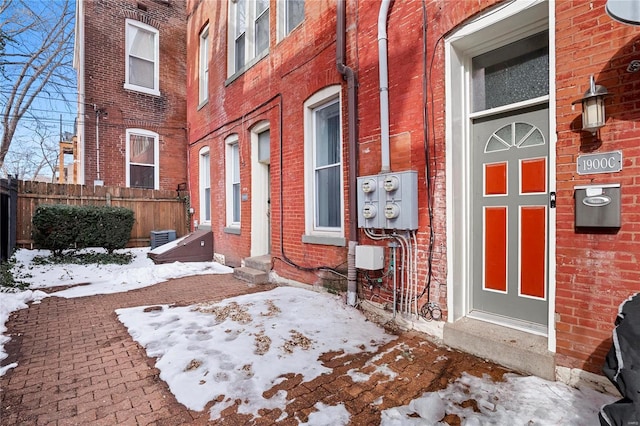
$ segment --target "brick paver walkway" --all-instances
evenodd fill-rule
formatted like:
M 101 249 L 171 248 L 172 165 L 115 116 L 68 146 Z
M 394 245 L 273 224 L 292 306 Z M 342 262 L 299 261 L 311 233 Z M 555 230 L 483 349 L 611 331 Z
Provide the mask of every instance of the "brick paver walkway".
M 124 293 L 69 299 L 50 297 L 13 314 L 6 325 L 12 340 L 4 346 L 9 356 L 2 365 L 18 361 L 18 366 L 0 377 L 0 425 L 198 425 L 207 423 L 209 411 L 195 412 L 178 403 L 155 367 L 155 360 L 147 357 L 145 351 L 130 336 L 113 311 L 119 308 L 172 303 L 184 305 L 221 299 L 246 293 L 269 290 L 271 286 L 252 287 L 227 275 L 204 275 L 179 279 Z M 416 334 L 404 333 L 397 340 L 379 349 L 378 354 L 364 353 L 346 356 L 339 353 L 323 355 L 322 362 L 334 371 L 304 384 L 300 375 L 291 375 L 265 394 L 266 398 L 281 389 L 287 390 L 288 406 L 272 410 L 263 410 L 261 419 L 253 420 L 246 415 L 238 414 L 235 406 L 225 410 L 223 419 L 212 423 L 228 425 L 254 424 L 265 425 L 277 424 L 294 425 L 307 420 L 317 401 L 328 405 L 345 404 L 354 425 L 374 425 L 380 423 L 380 410 L 406 404 L 426 392 L 444 388 L 464 371 L 501 377 L 505 370 L 470 356 L 435 346 Z M 398 375 L 394 378 L 373 376 L 367 382 L 354 382 L 347 372 L 355 368 L 370 374 L 378 366 L 386 365 Z M 456 424 L 456 418 L 450 418 L 450 424 Z

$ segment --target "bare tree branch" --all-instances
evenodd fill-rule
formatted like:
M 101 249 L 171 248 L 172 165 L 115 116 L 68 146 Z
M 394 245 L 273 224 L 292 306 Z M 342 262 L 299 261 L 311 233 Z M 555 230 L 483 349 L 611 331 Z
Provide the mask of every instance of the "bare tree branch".
M 59 139 L 58 135 L 53 133 L 47 126 L 41 125 L 37 125 L 32 131 L 32 138 L 19 138 L 14 141 L 15 145 L 7 155 L 3 165 L 0 169 L 0 176 L 7 178 L 8 174 L 19 180 L 29 180 L 42 179 L 41 173 L 52 177 L 49 179 L 53 182 L 55 178 L 55 172 L 58 166 L 59 148 Z
M 9 88 L 0 92 L 0 121 L 2 125 L 2 132 L 0 142 L 0 168 L 3 163 L 16 132 L 19 122 L 28 112 L 37 96 L 47 90 L 56 93 L 60 98 L 65 99 L 65 94 L 58 86 L 69 88 L 73 73 L 71 66 L 73 54 L 73 0 L 55 0 L 48 2 L 32 2 L 28 0 L 2 0 L 0 6 L 1 16 L 5 17 L 1 23 L 0 37 L 6 43 L 0 59 L 0 69 L 3 69 L 0 87 Z

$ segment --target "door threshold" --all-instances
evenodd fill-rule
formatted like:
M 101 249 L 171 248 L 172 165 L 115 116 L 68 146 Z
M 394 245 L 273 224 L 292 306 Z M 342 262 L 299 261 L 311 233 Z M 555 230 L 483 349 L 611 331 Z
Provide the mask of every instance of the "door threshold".
M 548 337 L 548 331 L 547 326 L 535 323 L 498 315 L 489 313 L 482 311 L 472 311 L 467 316 L 467 317 L 487 322 L 501 326 L 515 329 L 521 331 L 545 337 Z
M 499 364 L 516 371 L 522 373 L 535 375 L 551 381 L 555 380 L 555 355 L 548 350 L 548 339 L 544 336 L 534 334 L 529 331 L 525 331 L 511 327 L 467 316 L 452 323 L 445 323 L 443 333 L 443 343 L 452 348 L 464 351 Z

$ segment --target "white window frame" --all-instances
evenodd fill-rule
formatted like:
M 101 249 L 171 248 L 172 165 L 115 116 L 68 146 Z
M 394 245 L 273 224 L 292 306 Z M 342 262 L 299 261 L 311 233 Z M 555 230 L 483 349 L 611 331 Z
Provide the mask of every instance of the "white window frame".
M 339 167 L 340 173 L 340 227 L 320 227 L 315 225 L 316 215 L 315 154 L 315 112 L 333 103 L 338 103 L 341 112 L 342 101 L 341 96 L 341 86 L 336 85 L 322 89 L 309 98 L 304 104 L 304 146 L 305 168 L 305 233 L 304 242 L 325 244 L 344 245 L 344 145 L 342 131 L 342 113 L 340 112 L 339 138 L 341 147 Z
M 290 28 L 287 27 L 288 14 L 287 9 L 287 4 L 288 0 L 277 0 L 277 37 L 278 42 L 285 38 L 287 36 L 295 29 L 299 27 L 305 19 L 304 14 L 300 22 L 295 25 L 294 27 Z
M 229 0 L 228 30 L 227 67 L 227 75 L 231 76 L 242 73 L 254 63 L 268 54 L 270 47 L 270 41 L 263 52 L 256 52 L 256 42 L 255 25 L 258 18 L 256 15 L 256 8 L 257 2 L 254 0 L 245 0 L 241 2 L 237 0 Z M 245 39 L 244 46 L 244 63 L 236 70 L 236 19 L 238 11 L 238 7 L 243 4 L 246 5 L 245 18 L 245 30 L 244 35 Z M 270 3 L 264 13 L 270 14 Z
M 126 19 L 125 32 L 125 79 L 124 88 L 126 89 L 140 92 L 158 96 L 160 95 L 159 84 L 159 70 L 160 66 L 159 55 L 159 31 L 155 28 L 146 24 L 130 19 Z M 130 42 L 131 44 L 129 27 L 130 29 L 132 27 L 153 33 L 154 37 L 154 50 L 153 54 L 154 72 L 154 79 L 153 88 L 150 88 L 133 84 L 129 82 L 130 77 L 129 70 Z
M 199 105 L 201 105 L 208 101 L 209 66 L 209 47 L 210 43 L 209 30 L 208 24 L 200 33 L 199 42 L 199 67 L 198 65 L 199 73 Z
M 135 128 L 126 129 L 126 143 L 125 156 L 126 166 L 125 170 L 126 180 L 126 187 L 131 187 L 130 165 L 137 165 L 130 162 L 130 139 L 132 134 L 153 138 L 154 142 L 154 189 L 159 190 L 159 184 L 159 136 L 157 133 L 143 129 Z
M 241 218 L 242 191 L 240 177 L 240 149 L 238 135 L 231 135 L 225 139 L 225 155 L 226 195 L 226 222 L 228 228 L 240 228 Z M 239 190 L 237 194 L 238 199 L 237 202 L 239 207 L 238 218 L 234 218 L 234 205 L 236 201 L 234 197 L 234 185 L 239 185 Z M 237 170 L 237 176 L 233 172 Z
M 199 215 L 200 223 L 206 225 L 211 225 L 211 220 L 212 207 L 211 198 L 211 164 L 210 151 L 209 147 L 204 147 L 199 152 Z M 206 204 L 206 190 L 209 189 L 209 200 L 208 207 Z M 209 215 L 207 216 L 207 207 Z

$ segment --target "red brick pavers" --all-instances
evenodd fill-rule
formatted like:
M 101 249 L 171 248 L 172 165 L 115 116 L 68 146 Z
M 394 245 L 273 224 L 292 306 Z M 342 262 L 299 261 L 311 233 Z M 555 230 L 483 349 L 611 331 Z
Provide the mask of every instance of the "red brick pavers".
M 187 277 L 124 293 L 69 299 L 50 297 L 12 314 L 6 325 L 12 340 L 4 346 L 9 356 L 2 365 L 18 361 L 18 366 L 0 377 L 0 425 L 199 425 L 209 423 L 223 425 L 294 425 L 307 421 L 319 402 L 329 406 L 341 404 L 348 410 L 351 425 L 379 425 L 382 410 L 406 404 L 428 392 L 445 388 L 465 371 L 476 375 L 489 374 L 495 379 L 501 378 L 505 370 L 475 357 L 435 345 L 417 333 L 403 333 L 374 353 L 363 352 L 358 354 L 326 353 L 318 360 L 333 371 L 306 382 L 302 382 L 302 375 L 292 373 L 263 395 L 268 398 L 280 390 L 287 391 L 287 403 L 285 407 L 261 411 L 258 419 L 239 413 L 235 405 L 223 411 L 223 418 L 208 423 L 209 409 L 196 413 L 178 403 L 155 367 L 155 360 L 147 357 L 144 349 L 133 340 L 114 312 L 118 308 L 163 304 L 187 305 L 205 301 L 214 301 L 238 295 L 270 289 L 274 286 L 249 286 L 227 274 Z M 351 370 L 371 375 L 367 381 L 353 380 Z M 447 416 L 445 420 L 451 425 L 461 424 L 457 416 Z M 376 372 L 379 367 L 393 372 L 392 376 Z M 468 401 L 468 406 L 473 407 L 474 401 Z
M 179 279 L 124 293 L 69 299 L 50 297 L 25 309 L 14 312 L 7 323 L 8 333 L 12 338 L 4 347 L 10 358 L 4 360 L 4 365 L 17 361 L 19 365 L 0 378 L 0 425 L 106 425 L 189 424 L 206 423 L 207 415 L 188 410 L 177 402 L 165 383 L 158 378 L 159 372 L 154 366 L 155 360 L 147 358 L 145 351 L 130 336 L 115 314 L 115 309 L 135 306 L 173 303 L 186 305 L 209 300 L 217 300 L 246 293 L 267 290 L 272 286 L 250 286 L 233 278 L 230 274 L 218 275 L 202 275 Z

